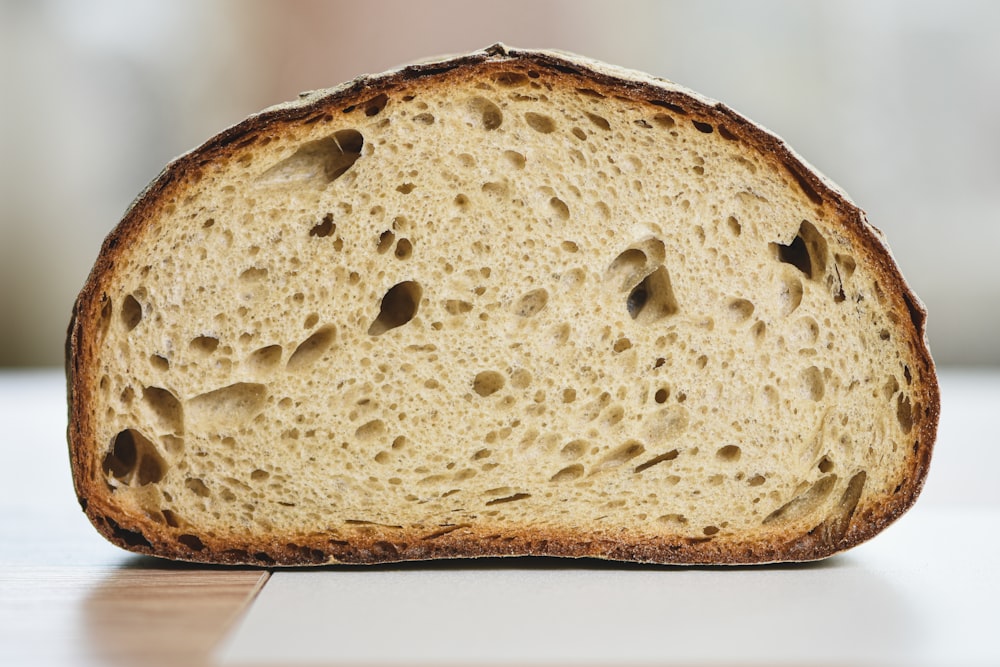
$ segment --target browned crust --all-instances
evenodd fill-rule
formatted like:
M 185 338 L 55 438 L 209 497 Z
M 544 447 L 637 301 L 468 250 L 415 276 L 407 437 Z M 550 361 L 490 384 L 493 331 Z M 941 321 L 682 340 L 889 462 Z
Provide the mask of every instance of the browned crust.
M 138 198 L 105 240 L 95 264 L 73 308 L 66 344 L 66 368 L 69 412 L 68 441 L 74 484 L 82 508 L 100 533 L 116 545 L 135 552 L 188 561 L 271 566 L 313 565 L 334 562 L 360 564 L 424 559 L 529 555 L 584 557 L 668 564 L 740 564 L 817 560 L 848 549 L 875 536 L 912 506 L 923 486 L 929 466 L 940 413 L 940 398 L 934 365 L 926 341 L 926 310 L 906 283 L 883 240 L 853 203 L 796 155 L 779 138 L 725 106 L 663 81 L 610 73 L 583 60 L 554 53 L 513 49 L 498 44 L 482 51 L 439 62 L 409 66 L 390 73 L 360 78 L 338 89 L 310 96 L 304 103 L 283 105 L 246 119 L 169 164 Z M 213 538 L 204 536 L 180 544 L 173 533 L 143 517 L 125 515 L 111 500 L 109 487 L 85 451 L 93 445 L 95 430 L 89 406 L 93 405 L 98 354 L 100 312 L 106 297 L 104 287 L 118 264 L 156 216 L 163 201 L 197 179 L 205 165 L 225 158 L 276 127 L 294 125 L 328 113 L 338 113 L 384 92 L 436 79 L 445 83 L 509 69 L 513 65 L 554 75 L 632 101 L 669 109 L 694 121 L 710 123 L 722 136 L 741 141 L 777 162 L 815 205 L 843 223 L 842 232 L 868 251 L 866 262 L 874 271 L 892 309 L 908 334 L 914 404 L 913 426 L 916 432 L 906 466 L 909 473 L 896 490 L 882 501 L 856 506 L 837 522 L 826 521 L 803 534 L 789 535 L 786 541 L 751 542 L 719 539 L 657 539 L 595 529 L 560 533 L 547 529 L 495 532 L 489 526 L 419 527 L 362 526 L 347 537 L 326 534 Z

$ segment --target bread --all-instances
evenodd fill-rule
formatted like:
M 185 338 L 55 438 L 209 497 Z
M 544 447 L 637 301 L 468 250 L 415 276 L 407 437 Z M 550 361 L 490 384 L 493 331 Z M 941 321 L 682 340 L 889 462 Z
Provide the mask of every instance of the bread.
M 737 564 L 820 559 L 873 537 L 914 503 L 927 472 L 940 409 L 935 371 L 925 340 L 925 310 L 905 283 L 881 235 L 850 200 L 774 136 L 726 107 L 669 82 L 569 55 L 495 47 L 362 79 L 263 111 L 167 165 L 111 232 L 75 305 L 68 338 L 69 442 L 76 492 L 88 517 L 105 537 L 128 550 L 175 559 L 269 566 L 532 554 L 667 563 Z

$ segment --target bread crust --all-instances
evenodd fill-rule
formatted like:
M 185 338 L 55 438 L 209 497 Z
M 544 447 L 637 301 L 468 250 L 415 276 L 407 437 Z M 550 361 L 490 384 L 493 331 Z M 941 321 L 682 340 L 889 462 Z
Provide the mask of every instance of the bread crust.
M 847 549 L 873 537 L 909 509 L 917 499 L 928 471 L 939 418 L 940 399 L 934 366 L 926 340 L 926 311 L 901 274 L 882 236 L 843 192 L 800 158 L 779 138 L 729 108 L 670 82 L 567 54 L 517 49 L 497 44 L 482 51 L 360 78 L 333 89 L 304 94 L 299 100 L 270 108 L 220 133 L 200 147 L 172 161 L 138 197 L 102 245 L 98 259 L 74 305 L 66 343 L 66 367 L 69 415 L 68 436 L 70 459 L 78 501 L 93 524 L 108 540 L 129 551 L 188 561 L 269 566 L 314 565 L 332 563 L 373 563 L 423 559 L 529 555 L 598 558 L 668 564 L 740 564 L 817 560 Z M 896 492 L 877 503 L 858 503 L 836 521 L 823 523 L 802 534 L 789 534 L 784 541 L 751 542 L 716 539 L 654 540 L 625 532 L 535 530 L 528 528 L 515 532 L 482 524 L 416 528 L 364 525 L 347 541 L 324 534 L 216 538 L 202 537 L 181 545 L 161 526 L 136 513 L 126 513 L 111 503 L 109 485 L 87 451 L 95 446 L 96 430 L 90 407 L 96 400 L 99 331 L 109 278 L 158 214 L 161 201 L 186 189 L 208 163 L 225 159 L 266 129 L 289 125 L 359 104 L 383 92 L 426 81 L 457 82 L 501 71 L 512 63 L 521 63 L 578 82 L 598 87 L 631 101 L 665 108 L 711 124 L 778 163 L 816 205 L 830 208 L 845 225 L 841 232 L 869 254 L 864 261 L 876 273 L 890 308 L 910 323 L 906 342 L 914 365 L 910 390 L 920 411 L 912 416 L 917 436 L 906 463 L 909 473 Z

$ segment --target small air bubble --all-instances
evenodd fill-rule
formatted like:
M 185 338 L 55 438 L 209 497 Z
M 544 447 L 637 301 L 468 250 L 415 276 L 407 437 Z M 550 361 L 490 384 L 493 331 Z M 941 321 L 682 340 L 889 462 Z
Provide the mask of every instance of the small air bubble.
M 561 220 L 567 220 L 570 216 L 570 212 L 566 203 L 561 199 L 557 197 L 552 197 L 549 202 L 551 208 L 557 217 Z
M 120 313 L 121 320 L 128 332 L 134 329 L 140 322 L 143 316 L 142 307 L 133 295 L 129 294 L 124 299 Z
M 526 160 L 524 155 L 516 151 L 510 150 L 506 150 L 503 154 L 504 157 L 511 166 L 516 169 L 524 169 L 526 162 Z
M 596 126 L 603 130 L 608 131 L 610 130 L 610 125 L 609 121 L 605 118 L 599 115 L 587 112 L 585 114 L 588 119 Z
M 552 133 L 556 128 L 556 122 L 549 116 L 532 112 L 527 112 L 524 116 L 525 120 L 532 129 L 540 133 L 545 134 Z
M 503 388 L 505 381 L 503 375 L 495 371 L 483 371 L 476 375 L 473 382 L 473 389 L 479 396 L 486 397 L 491 395 Z
M 727 445 L 716 451 L 716 456 L 720 459 L 727 462 L 737 462 L 741 457 L 742 452 L 740 447 L 735 445 Z
M 398 259 L 407 259 L 411 257 L 413 250 L 412 242 L 405 238 L 402 238 L 397 241 L 395 252 L 395 257 Z

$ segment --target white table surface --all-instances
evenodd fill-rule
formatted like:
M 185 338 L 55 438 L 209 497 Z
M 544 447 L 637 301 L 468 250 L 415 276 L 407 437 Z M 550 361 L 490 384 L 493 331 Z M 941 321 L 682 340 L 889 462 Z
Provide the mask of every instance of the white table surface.
M 495 560 L 274 572 L 247 613 L 215 650 L 214 661 L 223 665 L 370 664 L 961 665 L 1000 665 L 1000 581 L 994 561 L 1000 550 L 1000 490 L 996 481 L 1000 465 L 1000 371 L 946 370 L 941 372 L 943 403 L 941 428 L 926 489 L 915 508 L 877 538 L 847 553 L 813 565 L 736 568 L 663 568 L 540 559 Z M 72 491 L 65 447 L 66 416 L 62 375 L 57 371 L 0 372 L 0 571 L 0 664 L 131 664 L 102 658 L 71 592 L 55 600 L 33 594 L 72 572 L 88 572 L 97 583 L 129 568 L 158 566 L 154 559 L 138 559 L 105 543 L 81 515 Z M 28 613 L 38 632 L 17 634 L 5 629 Z

